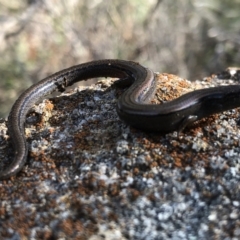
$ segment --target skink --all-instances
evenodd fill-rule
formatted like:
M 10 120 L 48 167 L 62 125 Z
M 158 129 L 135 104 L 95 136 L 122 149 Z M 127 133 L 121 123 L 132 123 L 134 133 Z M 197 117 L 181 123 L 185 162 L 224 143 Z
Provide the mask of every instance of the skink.
M 20 96 L 12 107 L 8 120 L 8 131 L 13 145 L 14 153 L 14 158 L 10 165 L 0 173 L 0 179 L 5 179 L 18 173 L 23 167 L 26 161 L 28 153 L 28 148 L 25 136 L 24 125 L 27 114 L 33 105 L 45 96 L 50 94 L 55 91 L 63 92 L 66 88 L 79 81 L 97 77 L 114 77 L 123 79 L 130 86 L 120 97 L 117 104 L 117 112 L 120 118 L 128 124 L 134 127 L 144 130 L 153 131 L 168 132 L 181 129 L 195 121 L 212 114 L 240 106 L 240 85 L 223 86 L 206 89 L 197 90 L 186 94 L 172 101 L 161 104 L 148 104 L 155 94 L 156 86 L 156 76 L 151 70 L 144 67 L 137 63 L 131 61 L 117 60 L 98 60 L 74 66 L 56 73 L 48 77 L 33 85 Z

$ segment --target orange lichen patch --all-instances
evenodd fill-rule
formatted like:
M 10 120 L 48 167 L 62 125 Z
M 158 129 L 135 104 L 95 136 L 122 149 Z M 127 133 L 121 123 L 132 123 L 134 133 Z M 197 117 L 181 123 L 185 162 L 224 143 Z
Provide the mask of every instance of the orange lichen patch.
M 138 138 L 138 141 L 142 143 L 144 147 L 144 148 L 149 149 L 157 148 L 160 149 L 164 148 L 165 150 L 165 148 L 161 143 L 157 143 L 154 138 L 155 137 L 157 137 L 157 133 L 156 135 L 151 135 L 151 137 L 147 138 Z M 151 160 L 149 159 L 150 157 L 149 155 L 146 159 L 147 160 Z
M 36 237 L 39 239 L 44 239 L 49 240 L 53 238 L 53 235 L 51 230 L 47 229 L 43 232 L 42 232 L 38 230 L 36 232 Z
M 73 215 L 63 219 L 60 218 L 58 223 L 55 227 L 55 229 L 59 229 L 60 233 L 65 235 L 72 239 L 89 239 L 90 236 L 97 232 L 98 228 L 96 222 L 98 221 L 98 217 L 93 214 L 93 209 L 90 205 L 83 203 L 79 200 L 79 195 L 78 197 L 76 193 L 73 193 L 71 197 L 72 198 L 69 198 L 70 203 L 69 210 L 73 209 L 74 213 Z M 85 217 L 89 217 L 89 221 L 87 221 L 83 223 L 81 219 L 84 219 Z M 39 233 L 40 237 L 42 233 Z M 99 214 L 99 219 L 101 219 L 100 216 Z M 98 209 L 101 207 L 99 205 Z
M 217 75 L 213 74 L 211 76 L 204 78 L 205 83 L 206 82 L 211 83 L 213 80 Z
M 55 131 L 55 128 L 51 127 L 49 127 L 48 130 L 51 134 Z
M 4 229 L 6 229 L 6 230 L 10 228 L 14 230 L 17 230 L 20 236 L 22 236 L 22 238 L 27 235 L 29 234 L 29 228 L 34 226 L 34 219 L 36 215 L 33 211 L 32 213 L 27 215 L 25 212 L 27 210 L 23 208 L 15 208 L 12 213 L 13 216 L 15 216 L 15 218 L 12 218 L 12 221 L 7 223 L 4 223 Z M 6 237 L 8 237 L 8 231 L 4 232 L 2 232 L 1 236 L 5 238 Z
M 140 195 L 141 197 L 141 192 L 135 189 L 129 188 L 128 191 L 129 191 L 130 199 L 131 201 L 135 201 Z
M 185 79 L 183 79 L 177 76 L 172 74 L 163 73 L 157 75 L 158 80 L 157 84 L 157 88 L 156 97 L 158 99 L 153 102 L 161 103 L 165 101 L 169 101 L 174 99 L 191 90 L 191 83 Z
M 2 216 L 6 214 L 6 211 L 4 207 L 0 207 L 0 216 Z
M 89 129 L 87 128 L 85 128 L 84 131 L 80 131 L 75 134 L 74 137 L 74 147 L 76 150 L 80 148 L 83 150 L 88 150 L 92 149 L 92 144 L 88 141 L 85 139 L 91 134 Z
M 118 213 L 113 212 L 109 212 L 108 217 L 109 220 L 112 221 L 117 222 L 119 218 L 117 214 Z
M 182 159 L 178 157 L 177 156 L 174 160 L 174 164 L 175 166 L 180 168 L 181 166 L 182 168 Z
M 115 182 L 116 183 L 109 184 L 108 189 L 108 194 L 111 196 L 118 196 L 120 192 L 120 188 L 119 184 Z
M 193 162 L 192 160 L 194 155 L 191 151 L 185 152 L 180 153 L 175 151 L 174 151 L 172 152 L 171 153 L 171 154 L 173 161 L 174 166 L 178 168 L 183 168 L 183 169 L 187 166 L 191 166 L 195 164 L 197 162 Z
M 152 193 L 150 193 L 147 197 L 151 202 L 155 202 L 156 200 L 156 198 L 154 194 Z
M 133 174 L 136 175 L 138 175 L 140 172 L 139 168 L 135 167 L 133 170 Z
M 154 176 L 154 173 L 153 172 L 149 172 L 146 174 L 146 178 L 152 178 L 153 180 Z M 156 162 L 156 168 L 158 166 Z M 154 167 L 155 167 L 155 166 L 154 165 Z
M 168 146 L 162 145 L 159 143 L 155 144 L 155 134 L 151 134 L 149 138 L 144 138 L 142 142 L 144 143 L 144 149 L 151 152 L 151 156 L 149 155 L 145 158 L 146 164 L 148 161 L 150 169 L 157 167 L 169 166 L 169 164 L 177 168 L 184 168 L 188 166 L 195 166 L 198 161 L 203 161 L 205 166 L 209 165 L 209 160 L 207 156 L 209 155 L 208 149 L 211 144 L 211 136 L 204 135 L 199 139 L 199 143 L 195 138 L 194 143 L 197 142 L 198 146 L 196 150 L 192 149 L 193 138 L 187 138 L 185 141 L 184 136 L 186 134 L 183 134 L 183 139 L 172 139 L 169 143 L 168 141 Z M 197 133 L 193 134 L 192 132 L 197 131 L 196 129 L 193 131 L 191 131 L 191 135 L 197 135 Z M 188 146 L 183 151 L 182 145 Z M 168 156 L 167 158 L 164 156 Z M 185 130 L 188 132 L 190 131 Z
M 44 100 L 44 104 L 39 104 L 43 106 L 44 106 L 44 113 L 42 114 L 37 114 L 37 115 L 39 119 L 39 120 L 35 125 L 38 127 L 42 128 L 44 125 L 49 119 L 52 115 L 52 113 L 51 113 L 54 107 L 54 106 L 51 101 L 47 100 Z M 30 114 L 34 114 L 36 113 L 32 113 Z
M 54 105 L 51 101 L 47 100 L 45 102 L 45 109 L 48 111 L 52 111 L 54 107 Z
M 32 157 L 37 161 L 46 162 L 48 163 L 53 161 L 55 160 L 53 160 L 49 157 L 46 156 L 44 151 L 43 150 L 36 153 L 34 152 L 30 152 L 30 156 Z
M 74 221 L 71 219 L 66 219 L 62 221 L 59 225 L 59 226 L 62 230 L 64 232 L 69 236 L 73 235 L 72 234 L 73 225 L 74 223 L 74 228 L 75 228 L 79 231 L 78 234 L 79 234 L 85 230 L 84 226 L 81 221 L 77 220 L 79 221 Z

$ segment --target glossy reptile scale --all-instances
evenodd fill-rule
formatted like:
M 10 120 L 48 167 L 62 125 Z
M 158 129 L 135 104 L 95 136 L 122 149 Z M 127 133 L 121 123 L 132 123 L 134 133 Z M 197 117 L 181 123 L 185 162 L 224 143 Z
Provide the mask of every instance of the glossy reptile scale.
M 81 64 L 58 72 L 46 78 L 35 84 L 25 91 L 18 99 L 12 107 L 8 120 L 8 129 L 14 150 L 14 158 L 10 165 L 0 173 L 0 179 L 5 179 L 18 173 L 25 164 L 28 153 L 28 148 L 25 136 L 24 125 L 27 113 L 33 105 L 45 96 L 57 90 L 62 92 L 69 86 L 79 81 L 97 77 L 117 77 L 127 81 L 127 85 L 131 85 L 122 95 L 119 99 L 117 105 L 117 111 L 120 118 L 128 124 L 134 127 L 144 130 L 166 132 L 183 129 L 187 125 L 195 121 L 212 114 L 240 106 L 240 85 L 216 87 L 207 89 L 197 90 L 186 94 L 172 101 L 157 105 L 151 104 L 146 104 L 153 98 L 156 87 L 156 81 L 155 74 L 150 70 L 135 62 L 120 60 L 100 60 Z

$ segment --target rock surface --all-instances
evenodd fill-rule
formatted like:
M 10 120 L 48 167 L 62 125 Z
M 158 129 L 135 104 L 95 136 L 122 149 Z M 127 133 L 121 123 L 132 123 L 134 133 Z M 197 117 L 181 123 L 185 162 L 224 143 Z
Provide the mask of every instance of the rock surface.
M 0 239 L 115 239 L 240 239 L 240 234 L 240 173 L 240 129 L 238 125 L 239 109 L 232 110 L 203 119 L 184 131 L 179 138 L 176 132 L 165 134 L 144 132 L 130 127 L 118 118 L 115 107 L 118 98 L 123 90 L 112 87 L 113 80 L 105 79 L 88 88 L 80 87 L 58 97 L 45 100 L 34 108 L 35 114 L 31 113 L 27 119 L 26 134 L 29 145 L 29 155 L 27 163 L 20 173 L 9 180 L 0 181 Z M 192 83 L 169 74 L 160 74 L 159 79 L 159 89 L 153 102 L 157 103 L 175 98 L 183 93 L 197 88 L 215 86 L 221 84 L 233 84 L 232 80 L 219 80 L 214 76 Z M 11 147 L 5 122 L 0 124 L 0 169 L 6 166 L 11 159 Z

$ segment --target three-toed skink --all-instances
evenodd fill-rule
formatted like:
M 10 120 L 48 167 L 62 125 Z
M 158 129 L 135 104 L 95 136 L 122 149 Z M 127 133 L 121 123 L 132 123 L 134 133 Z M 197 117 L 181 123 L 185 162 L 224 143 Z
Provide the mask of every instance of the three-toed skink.
M 115 77 L 123 79 L 123 81 L 128 81 L 127 85 L 131 85 L 120 97 L 117 104 L 117 112 L 120 118 L 128 124 L 134 127 L 144 130 L 153 131 L 168 132 L 182 129 L 186 126 L 195 121 L 212 114 L 240 106 L 240 85 L 223 86 L 198 90 L 188 93 L 172 101 L 161 104 L 148 104 L 155 94 L 156 86 L 156 76 L 151 70 L 144 67 L 137 63 L 131 61 L 117 60 L 98 60 L 74 66 L 56 73 L 44 79 L 28 88 L 17 100 L 13 106 L 9 115 L 8 122 L 8 131 L 13 145 L 14 153 L 14 158 L 10 165 L 0 173 L 0 179 L 4 179 L 14 175 L 21 170 L 25 163 L 28 153 L 28 148 L 25 136 L 24 125 L 27 114 L 33 105 L 45 96 L 57 90 L 61 92 L 73 84 L 79 81 L 97 77 Z

